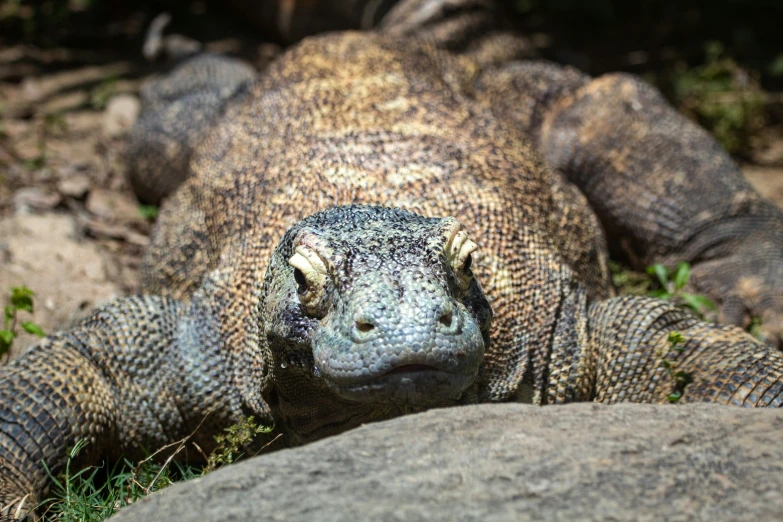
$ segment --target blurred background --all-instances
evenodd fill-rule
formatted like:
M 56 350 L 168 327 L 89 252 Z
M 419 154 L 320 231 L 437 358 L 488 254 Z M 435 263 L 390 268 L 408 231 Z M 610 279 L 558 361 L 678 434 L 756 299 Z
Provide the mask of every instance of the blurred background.
M 783 33 L 779 28 L 783 15 L 783 3 L 778 0 L 639 0 L 632 2 L 616 0 L 499 0 L 518 15 L 520 30 L 529 35 L 544 57 L 579 67 L 594 75 L 618 70 L 634 72 L 660 87 L 676 106 L 711 130 L 732 153 L 743 159 L 766 163 L 783 161 L 783 152 L 774 147 L 783 113 Z M 28 75 L 112 59 L 138 60 L 145 28 L 156 14 L 168 10 L 174 20 L 169 29 L 208 42 L 223 42 L 223 50 L 248 56 L 248 46 L 263 41 L 282 43 L 273 32 L 265 34 L 247 23 L 247 17 L 237 16 L 226 8 L 232 1 L 117 0 L 3 0 L 0 4 L 0 44 L 4 51 L 0 62 L 2 82 L 20 82 Z M 9 52 L 19 45 L 36 47 L 37 52 Z
M 158 209 L 139 205 L 125 179 L 123 165 L 124 136 L 139 112 L 138 90 L 143 80 L 163 67 L 144 60 L 141 53 L 145 32 L 154 17 L 165 10 L 173 19 L 166 32 L 183 34 L 206 44 L 208 49 L 240 56 L 262 69 L 286 44 L 273 32 L 261 30 L 228 8 L 235 0 L 0 0 L 0 305 L 12 288 L 25 285 L 36 293 L 34 319 L 47 332 L 68 324 L 105 299 L 137 291 L 139 260 Z M 595 76 L 610 71 L 630 71 L 659 87 L 677 109 L 706 127 L 740 162 L 747 177 L 765 195 L 783 205 L 783 4 L 778 0 L 504 0 L 505 7 L 517 14 L 519 30 L 528 35 L 543 57 L 577 67 Z M 30 337 L 15 344 L 16 351 L 30 343 Z

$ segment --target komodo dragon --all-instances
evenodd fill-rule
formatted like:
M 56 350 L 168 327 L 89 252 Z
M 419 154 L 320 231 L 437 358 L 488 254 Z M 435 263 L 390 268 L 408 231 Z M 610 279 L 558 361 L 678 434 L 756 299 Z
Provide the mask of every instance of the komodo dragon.
M 144 167 L 135 174 L 142 190 L 190 158 L 189 177 L 165 203 L 145 261 L 144 296 L 115 300 L 75 327 L 49 337 L 0 372 L 1 502 L 31 506 L 46 496 L 45 462 L 54 474 L 63 467 L 67 447 L 88 439 L 82 462 L 140 454 L 189 435 L 207 453 L 214 445 L 213 434 L 250 414 L 275 428 L 289 445 L 303 443 L 371 421 L 438 406 L 511 399 L 553 405 L 572 401 L 663 402 L 678 385 L 660 364 L 664 357 L 692 376 L 680 402 L 704 401 L 747 406 L 783 406 L 783 357 L 777 349 L 758 342 L 738 328 L 706 323 L 664 301 L 640 297 L 613 297 L 607 270 L 606 232 L 613 248 L 623 247 L 640 267 L 654 261 L 689 260 L 697 287 L 720 302 L 724 320 L 739 323 L 748 312 L 764 318 L 767 338 L 777 340 L 783 283 L 783 213 L 752 190 L 728 156 L 708 134 L 674 112 L 655 90 L 629 75 L 612 74 L 594 80 L 572 69 L 525 58 L 524 39 L 493 28 L 494 5 L 473 0 L 405 0 L 383 17 L 377 31 L 337 33 L 310 38 L 287 51 L 253 82 L 246 67 L 226 58 L 198 55 L 148 89 L 144 114 L 129 148 Z M 681 351 L 672 349 L 667 336 L 677 330 L 685 338 Z

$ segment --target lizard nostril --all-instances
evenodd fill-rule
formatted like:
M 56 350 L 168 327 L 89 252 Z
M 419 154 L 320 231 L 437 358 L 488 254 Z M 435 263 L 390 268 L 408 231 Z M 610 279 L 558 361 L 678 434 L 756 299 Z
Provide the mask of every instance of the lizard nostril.
M 439 318 L 439 322 L 447 327 L 450 327 L 452 323 L 453 318 L 453 314 L 452 311 L 448 311 L 448 312 L 444 314 Z
M 366 333 L 371 331 L 376 327 L 372 324 L 364 321 L 357 321 L 356 324 L 356 328 L 359 332 Z

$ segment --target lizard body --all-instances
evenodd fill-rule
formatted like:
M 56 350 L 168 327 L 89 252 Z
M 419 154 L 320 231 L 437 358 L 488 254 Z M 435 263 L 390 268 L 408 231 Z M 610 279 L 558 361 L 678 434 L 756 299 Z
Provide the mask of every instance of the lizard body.
M 192 433 L 205 452 L 213 446 L 212 435 L 250 415 L 275 426 L 289 444 L 303 443 L 371 421 L 432 407 L 476 402 L 518 400 L 551 405 L 579 400 L 664 402 L 677 385 L 660 364 L 666 358 L 692 377 L 681 399 L 751 406 L 783 406 L 783 356 L 736 328 L 705 323 L 665 302 L 639 297 L 613 297 L 607 269 L 608 248 L 626 242 L 642 262 L 687 255 L 708 289 L 728 292 L 726 311 L 738 304 L 760 306 L 773 336 L 779 323 L 781 212 L 750 190 L 733 163 L 705 132 L 675 114 L 650 87 L 622 74 L 592 80 L 571 69 L 518 58 L 526 46 L 496 47 L 512 37 L 499 31 L 465 45 L 456 36 L 477 21 L 486 24 L 485 2 L 439 2 L 412 0 L 392 9 L 375 32 L 347 32 L 311 38 L 290 49 L 253 82 L 237 64 L 199 55 L 185 61 L 176 75 L 211 67 L 212 75 L 153 111 L 181 115 L 192 127 L 142 118 L 130 150 L 151 152 L 136 177 L 154 177 L 188 163 L 187 178 L 166 202 L 145 260 L 145 296 L 113 302 L 73 329 L 50 337 L 0 372 L 0 455 L 5 460 L 0 497 L 4 504 L 18 503 L 29 493 L 40 499 L 48 481 L 41 460 L 57 473 L 67 448 L 83 437 L 91 441 L 82 462 L 163 445 Z M 175 145 L 171 164 L 161 160 L 167 149 L 154 150 L 161 130 Z M 676 330 L 686 339 L 682 350 L 673 349 L 667 337 Z M 758 248 L 750 250 L 741 231 L 753 231 Z M 731 290 L 744 280 L 755 300 Z M 218 94 L 206 98 L 188 95 L 195 88 Z M 200 100 L 211 100 L 199 115 Z

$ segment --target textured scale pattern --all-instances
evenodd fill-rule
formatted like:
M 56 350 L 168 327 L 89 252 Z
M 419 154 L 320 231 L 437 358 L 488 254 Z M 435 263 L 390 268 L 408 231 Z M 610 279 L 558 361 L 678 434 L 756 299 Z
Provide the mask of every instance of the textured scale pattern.
M 183 59 L 174 70 L 162 77 L 148 80 L 142 88 L 141 97 L 143 105 L 141 120 L 131 131 L 128 148 L 125 155 L 128 176 L 136 193 L 143 202 L 156 205 L 184 181 L 192 152 L 219 117 L 228 99 L 235 96 L 241 97 L 243 87 L 256 77 L 253 68 L 240 61 L 209 54 L 201 54 Z M 150 176 L 149 172 L 156 172 L 165 165 L 166 176 Z
M 184 297 L 177 287 L 179 274 L 186 273 L 185 282 L 196 280 L 215 266 L 228 266 L 224 258 L 214 258 L 201 268 L 178 252 L 199 250 L 231 256 L 230 268 L 238 286 L 262 278 L 272 252 L 284 231 L 312 212 L 343 204 L 380 204 L 400 207 L 428 216 L 456 216 L 481 247 L 474 260 L 474 269 L 495 310 L 493 348 L 485 357 L 486 372 L 493 375 L 486 394 L 497 400 L 513 395 L 528 368 L 528 358 L 540 355 L 528 347 L 548 343 L 564 285 L 581 279 L 590 295 L 595 298 L 609 296 L 603 240 L 593 215 L 578 194 L 567 189 L 528 146 L 458 90 L 471 79 L 448 55 L 426 45 L 414 50 L 410 42 L 355 33 L 307 40 L 270 66 L 266 74 L 249 89 L 244 102 L 227 110 L 227 117 L 196 153 L 193 176 L 182 187 L 188 198 L 174 198 L 161 219 L 195 226 L 203 214 L 203 230 L 169 235 L 164 226 L 148 252 L 149 278 L 144 281 L 151 293 Z M 234 322 L 246 317 L 227 317 L 223 329 L 239 331 Z M 252 249 L 253 255 L 233 258 L 238 248 Z M 563 215 L 571 216 L 572 228 L 559 226 Z M 239 308 L 249 311 L 255 306 L 246 302 Z M 242 300 L 245 292 L 232 291 Z M 276 96 L 281 91 L 297 95 Z M 241 344 L 233 339 L 227 345 Z
M 676 370 L 688 372 L 694 381 L 686 386 L 681 402 L 714 402 L 738 406 L 783 407 L 783 359 L 777 351 L 761 350 L 757 341 L 734 327 L 705 324 L 687 312 L 668 303 L 639 297 L 621 297 L 595 304 L 590 308 L 591 344 L 599 348 L 594 354 L 597 371 L 594 389 L 594 400 L 610 403 L 623 402 L 664 402 L 669 394 L 674 391 L 674 383 L 660 363 L 664 358 L 677 364 Z M 674 350 L 668 340 L 669 332 L 679 332 L 685 338 L 680 351 Z
M 306 442 L 368 422 L 443 404 L 514 400 L 553 405 L 577 400 L 664 402 L 675 384 L 660 365 L 664 356 L 692 375 L 681 399 L 747 406 L 782 406 L 783 356 L 737 328 L 704 323 L 665 302 L 640 297 L 613 297 L 607 267 L 608 247 L 640 266 L 661 259 L 693 262 L 697 287 L 720 302 L 723 317 L 739 325 L 750 312 L 763 316 L 766 340 L 779 341 L 782 286 L 783 214 L 750 189 L 737 168 L 709 136 L 668 107 L 657 92 L 632 77 L 611 74 L 594 80 L 575 70 L 532 59 L 527 41 L 507 31 L 493 3 L 480 0 L 404 0 L 376 15 L 371 2 L 354 1 L 377 26 L 376 31 L 312 37 L 287 51 L 254 81 L 244 65 L 215 56 L 193 57 L 145 91 L 144 113 L 129 145 L 139 161 L 128 166 L 140 195 L 154 202 L 187 178 L 165 202 L 144 265 L 144 296 L 115 301 L 69 331 L 51 336 L 0 373 L 0 505 L 28 509 L 45 496 L 46 479 L 41 460 L 56 474 L 65 464 L 66 449 L 83 437 L 91 441 L 82 461 L 135 455 L 188 436 L 208 453 L 216 433 L 250 415 L 274 427 L 288 445 Z M 467 272 L 449 253 L 450 237 L 460 226 L 477 245 Z M 668 333 L 677 330 L 684 336 L 683 352 L 670 350 Z M 307 277 L 293 265 L 294 253 L 310 256 Z

